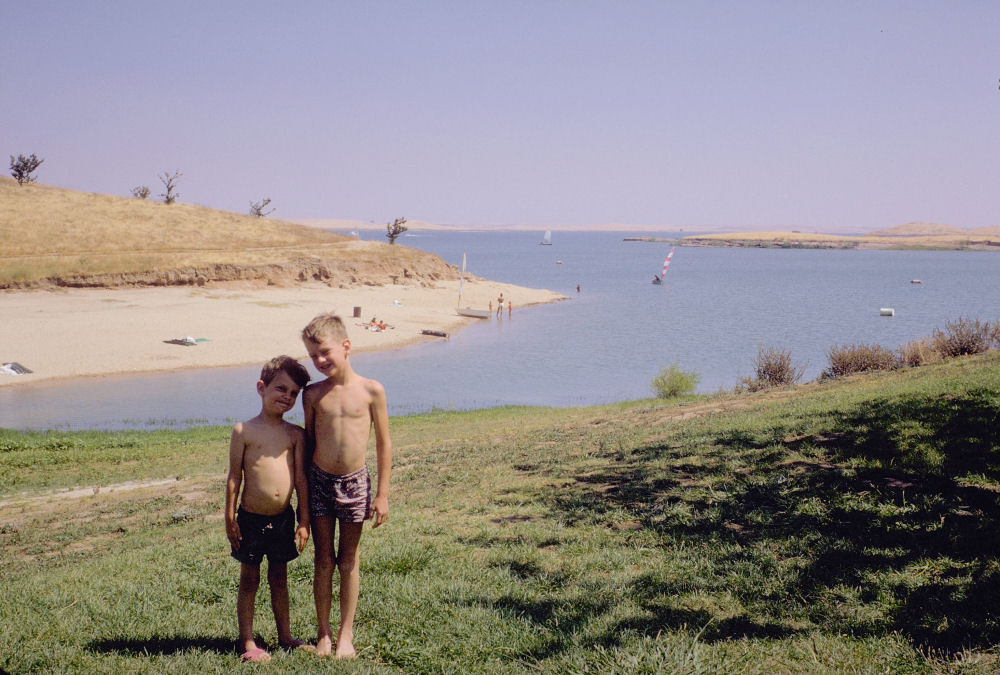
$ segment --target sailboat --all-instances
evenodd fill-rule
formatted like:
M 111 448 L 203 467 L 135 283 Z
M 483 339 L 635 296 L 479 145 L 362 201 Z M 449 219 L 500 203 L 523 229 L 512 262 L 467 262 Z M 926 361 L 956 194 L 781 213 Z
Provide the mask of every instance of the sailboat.
M 658 285 L 662 284 L 674 253 L 674 248 L 672 247 L 669 252 L 664 262 L 662 267 L 662 271 L 660 275 L 654 275 L 651 283 Z
M 461 306 L 462 300 L 462 292 L 464 281 L 464 274 L 466 267 L 466 254 L 463 253 L 461 273 L 460 276 L 460 284 L 458 301 L 456 309 L 456 313 L 462 316 L 490 319 L 490 311 L 487 309 L 474 309 L 468 306 L 464 307 Z
M 552 245 L 551 240 L 552 237 L 551 230 L 546 230 L 543 236 L 543 240 L 538 244 L 543 245 L 550 246 Z

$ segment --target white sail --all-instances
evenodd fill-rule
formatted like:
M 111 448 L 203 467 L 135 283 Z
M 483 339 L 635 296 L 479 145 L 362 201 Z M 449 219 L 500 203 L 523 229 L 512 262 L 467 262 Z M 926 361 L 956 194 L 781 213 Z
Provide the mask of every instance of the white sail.
M 543 239 L 540 243 L 540 245 L 551 245 L 551 239 L 552 237 L 551 230 L 546 230 L 544 234 Z

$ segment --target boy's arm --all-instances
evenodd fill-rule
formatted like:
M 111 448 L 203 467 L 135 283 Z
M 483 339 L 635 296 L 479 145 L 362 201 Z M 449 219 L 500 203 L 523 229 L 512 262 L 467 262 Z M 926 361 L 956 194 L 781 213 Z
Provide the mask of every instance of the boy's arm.
M 295 426 L 295 440 L 293 445 L 294 461 L 294 482 L 297 498 L 298 526 L 295 536 L 295 540 L 299 553 L 303 551 L 309 538 L 309 507 L 308 484 L 305 465 L 305 434 L 299 427 Z
M 233 548 L 238 551 L 241 535 L 236 519 L 237 500 L 242 482 L 243 464 L 245 445 L 242 422 L 234 426 L 231 436 L 229 454 L 229 469 L 226 486 L 225 503 L 225 521 L 227 536 Z
M 302 394 L 305 434 L 303 460 L 303 465 L 306 469 L 311 465 L 315 446 L 315 413 L 313 405 L 313 392 L 311 386 L 307 386 Z
M 389 508 L 388 504 L 389 484 L 391 471 L 392 449 L 389 428 L 386 397 L 384 389 L 380 383 L 375 382 L 372 388 L 373 400 L 371 407 L 376 443 L 377 475 L 377 487 L 369 515 L 374 517 L 373 527 L 378 527 L 387 519 Z

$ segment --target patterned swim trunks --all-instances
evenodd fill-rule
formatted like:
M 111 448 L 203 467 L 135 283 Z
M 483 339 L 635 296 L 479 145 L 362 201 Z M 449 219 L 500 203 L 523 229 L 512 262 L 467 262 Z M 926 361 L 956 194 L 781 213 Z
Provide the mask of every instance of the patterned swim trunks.
M 339 521 L 353 523 L 362 522 L 367 519 L 371 503 L 371 480 L 367 466 L 345 475 L 330 474 L 311 463 L 308 474 L 310 517 L 334 516 Z

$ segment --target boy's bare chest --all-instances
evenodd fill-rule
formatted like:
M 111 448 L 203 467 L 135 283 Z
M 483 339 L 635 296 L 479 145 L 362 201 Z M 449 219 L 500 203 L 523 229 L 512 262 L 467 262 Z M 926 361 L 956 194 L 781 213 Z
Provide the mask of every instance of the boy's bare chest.
M 319 416 L 334 423 L 339 422 L 350 424 L 358 422 L 363 422 L 367 424 L 370 420 L 370 402 L 366 396 L 359 395 L 355 392 L 340 390 L 335 390 L 328 393 L 318 401 L 316 409 Z
M 244 454 L 244 463 L 252 465 L 261 462 L 272 464 L 276 462 L 283 463 L 288 463 L 292 461 L 294 445 L 293 440 L 283 430 L 269 429 L 265 431 L 256 430 L 256 433 L 249 434 L 246 440 L 246 448 Z

